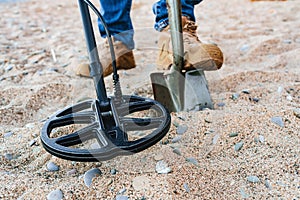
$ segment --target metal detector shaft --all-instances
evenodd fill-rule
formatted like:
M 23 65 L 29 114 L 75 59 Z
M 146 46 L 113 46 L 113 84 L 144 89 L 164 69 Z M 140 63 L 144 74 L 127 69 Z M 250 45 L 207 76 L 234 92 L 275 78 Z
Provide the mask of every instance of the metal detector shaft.
M 173 64 L 171 67 L 171 71 L 170 73 L 166 75 L 166 82 L 167 86 L 169 89 L 171 98 L 173 102 L 175 111 L 178 112 L 182 110 L 183 108 L 183 104 L 182 87 L 180 87 L 180 79 L 183 75 L 182 76 L 181 72 L 184 62 L 183 54 L 184 52 L 182 31 L 181 8 L 181 1 L 179 0 L 167 0 L 167 1 L 169 20 L 171 31 L 171 36 L 173 52 Z
M 88 52 L 90 63 L 90 68 L 91 76 L 93 79 L 97 95 L 98 100 L 101 102 L 107 102 L 108 100 L 105 87 L 103 73 L 103 69 L 100 62 L 97 48 L 92 24 L 89 10 L 88 5 L 83 1 L 85 0 L 78 0 L 78 2 L 81 14 L 84 31 L 85 35 Z

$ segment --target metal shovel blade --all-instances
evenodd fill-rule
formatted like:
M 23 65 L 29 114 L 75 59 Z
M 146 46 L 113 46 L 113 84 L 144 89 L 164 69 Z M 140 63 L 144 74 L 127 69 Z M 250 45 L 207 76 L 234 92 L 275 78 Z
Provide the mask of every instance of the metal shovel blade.
M 208 87 L 208 84 L 203 70 L 191 70 L 193 71 L 189 71 L 185 74 L 185 78 L 184 99 L 184 110 L 187 111 L 197 111 L 202 110 L 205 108 L 213 109 L 213 104 Z

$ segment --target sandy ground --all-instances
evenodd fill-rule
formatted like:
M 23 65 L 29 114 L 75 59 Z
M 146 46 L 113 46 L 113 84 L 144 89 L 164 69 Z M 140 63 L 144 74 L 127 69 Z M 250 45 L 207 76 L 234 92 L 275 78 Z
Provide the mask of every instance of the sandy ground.
M 0 125 L 0 181 L 0 199 L 46 199 L 50 192 L 57 189 L 61 191 L 65 199 L 146 199 L 300 199 L 300 177 L 299 173 L 300 161 L 300 56 L 300 6 L 297 0 L 252 2 L 247 0 L 207 0 L 196 7 L 198 34 L 202 41 L 217 43 L 224 52 L 225 62 L 221 70 L 205 73 L 216 109 L 197 112 L 172 113 L 172 124 L 169 132 L 161 142 L 142 152 L 131 156 L 119 157 L 104 162 L 84 163 L 67 161 L 52 156 L 43 149 L 39 137 L 44 120 L 54 112 L 66 106 L 87 98 L 94 98 L 94 89 L 91 80 L 75 76 L 74 69 L 78 64 L 87 62 L 86 49 L 79 12 L 76 1 L 39 1 L 34 0 L 18 3 L 0 3 L 1 16 L 0 21 Z M 136 56 L 137 68 L 126 72 L 120 72 L 123 92 L 127 94 L 137 94 L 152 97 L 149 74 L 155 71 L 156 45 L 157 33 L 152 30 L 154 17 L 151 10 L 152 1 L 134 0 L 132 15 L 136 32 Z M 94 167 L 102 170 L 102 175 L 95 177 L 91 186 L 87 187 L 83 180 L 83 174 Z M 159 160 L 166 162 L 172 171 L 167 174 L 158 174 L 154 169 Z M 60 167 L 58 171 L 49 172 L 45 166 L 50 160 Z M 178 141 L 177 128 L 189 127 Z M 112 91 L 111 77 L 105 79 L 108 93 Z M 241 150 L 235 150 L 236 144 L 243 142 Z M 271 121 L 276 118 L 280 125 Z

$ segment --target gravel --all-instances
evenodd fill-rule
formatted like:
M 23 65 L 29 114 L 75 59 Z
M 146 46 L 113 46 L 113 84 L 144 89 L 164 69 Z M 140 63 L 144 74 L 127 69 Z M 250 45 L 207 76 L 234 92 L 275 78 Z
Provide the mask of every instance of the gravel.
M 252 183 L 256 183 L 260 182 L 259 178 L 256 176 L 248 176 L 247 179 L 247 181 Z
M 51 161 L 47 163 L 46 167 L 48 171 L 54 171 L 52 172 L 56 171 L 59 171 L 59 166 L 58 166 L 53 162 Z
M 85 171 L 84 178 L 84 182 L 87 187 L 90 187 L 92 183 L 93 178 L 102 174 L 103 173 L 99 170 L 101 169 L 95 168 L 93 168 L 91 169 L 86 172 Z
M 237 151 L 241 150 L 242 146 L 243 148 L 244 143 L 242 141 L 237 143 L 236 143 L 234 147 L 234 150 Z
M 182 135 L 188 130 L 188 126 L 186 125 L 179 125 L 177 128 L 176 132 L 178 133 L 176 134 Z
M 274 116 L 276 117 L 272 117 L 271 120 L 273 123 L 281 127 L 284 127 L 284 123 L 283 118 L 279 116 Z
M 61 190 L 59 189 L 58 189 L 51 191 L 47 196 L 47 200 L 59 200 L 63 199 L 63 194 Z
M 158 161 L 156 165 L 156 172 L 159 174 L 167 174 L 171 172 L 172 170 L 164 160 L 160 160 L 162 161 Z

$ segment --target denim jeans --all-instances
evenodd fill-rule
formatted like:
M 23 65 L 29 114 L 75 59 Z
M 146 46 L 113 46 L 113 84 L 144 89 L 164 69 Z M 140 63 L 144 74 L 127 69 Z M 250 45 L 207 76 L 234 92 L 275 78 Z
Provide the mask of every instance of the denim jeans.
M 114 39 L 122 42 L 130 49 L 134 49 L 134 39 L 133 41 L 134 32 L 132 22 L 130 16 L 131 7 L 132 3 L 132 0 L 100 0 L 100 12 L 108 26 L 108 29 L 114 37 Z M 160 0 L 154 4 L 152 8 L 153 12 L 156 15 L 154 27 L 157 31 L 162 31 L 169 24 L 168 17 L 168 13 L 167 9 L 166 0 Z M 203 0 L 181 0 L 182 8 L 182 15 L 190 18 L 190 20 L 195 21 L 194 8 L 195 5 L 200 3 Z M 101 36 L 106 37 L 105 30 L 100 20 L 98 20 L 98 24 Z

